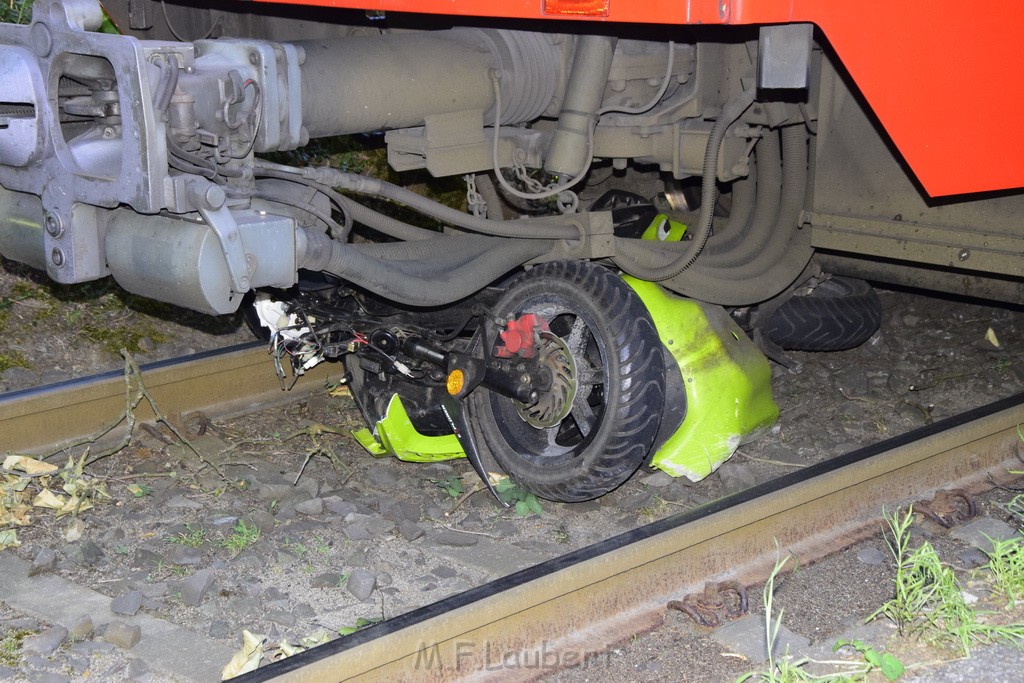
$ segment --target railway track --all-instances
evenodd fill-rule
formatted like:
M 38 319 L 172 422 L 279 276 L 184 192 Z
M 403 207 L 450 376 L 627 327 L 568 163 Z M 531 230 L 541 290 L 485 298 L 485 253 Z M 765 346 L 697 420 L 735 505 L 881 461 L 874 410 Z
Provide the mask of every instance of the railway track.
M 541 564 L 260 669 L 240 681 L 398 680 L 530 679 L 560 663 L 576 663 L 634 635 L 660 626 L 667 602 L 700 589 L 707 582 L 733 578 L 747 585 L 764 580 L 777 558 L 776 546 L 809 563 L 874 532 L 882 510 L 921 499 L 941 489 L 958 488 L 977 491 L 1021 462 L 1024 450 L 1018 427 L 1024 422 L 1024 393 L 859 450 Z
M 1018 427 L 1024 420 L 1023 393 L 846 454 L 512 574 L 259 669 L 240 681 L 394 680 L 414 676 L 426 680 L 534 678 L 543 670 L 576 662 L 661 623 L 667 602 L 700 589 L 705 582 L 729 578 L 747 585 L 762 581 L 776 560 L 776 545 L 808 563 L 875 531 L 882 508 L 892 508 L 949 488 L 979 490 L 1020 463 L 1024 450 Z M 165 415 L 175 418 L 197 409 L 216 417 L 300 397 L 321 386 L 326 368 L 303 379 L 291 393 L 283 392 L 261 345 L 205 354 L 180 362 L 162 362 L 143 367 L 143 382 Z M 94 431 L 124 408 L 125 387 L 122 373 L 114 373 L 0 397 L 0 429 L 6 450 L 41 450 Z
M 183 415 L 198 411 L 212 418 L 253 411 L 298 399 L 322 388 L 331 368 L 325 365 L 314 368 L 288 391 L 282 391 L 282 382 L 275 373 L 264 343 L 252 343 L 192 355 L 186 358 L 161 361 L 141 366 L 141 375 L 144 385 L 163 415 L 172 420 L 180 420 Z M 94 434 L 124 410 L 126 397 L 125 371 L 111 371 L 53 385 L 7 393 L 0 396 L 0 447 L 3 451 L 48 452 L 67 442 Z M 156 417 L 149 403 L 143 401 L 136 409 L 136 417 L 142 422 Z

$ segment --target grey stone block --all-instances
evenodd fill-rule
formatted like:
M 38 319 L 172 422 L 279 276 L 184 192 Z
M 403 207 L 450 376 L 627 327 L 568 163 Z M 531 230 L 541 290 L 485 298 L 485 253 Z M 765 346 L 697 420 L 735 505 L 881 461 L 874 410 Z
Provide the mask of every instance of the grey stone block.
M 425 534 L 425 530 L 420 525 L 408 520 L 406 520 L 399 523 L 399 533 L 408 541 L 413 541 L 421 537 Z
M 1002 541 L 1011 539 L 1020 535 L 1019 531 L 1014 527 L 998 519 L 986 518 L 978 518 L 962 526 L 952 529 L 949 533 L 950 537 L 960 540 L 985 552 L 990 552 L 993 547 L 990 539 Z
M 136 658 L 131 660 L 125 668 L 124 675 L 129 681 L 146 681 L 150 680 L 151 676 L 149 667 L 145 661 Z
M 110 608 L 113 613 L 126 616 L 133 616 L 140 610 L 144 599 L 144 594 L 138 590 L 134 590 L 115 598 L 111 603 Z
M 340 586 L 341 577 L 340 573 L 334 572 L 327 572 L 317 576 L 312 579 L 311 584 L 312 588 L 334 588 Z
M 269 611 L 266 616 L 267 620 L 285 627 L 290 627 L 294 626 L 296 622 L 296 618 L 290 611 L 282 609 L 275 609 Z
M 455 531 L 442 531 L 432 536 L 432 540 L 439 545 L 443 545 L 459 547 L 463 547 L 475 545 L 479 542 L 479 538 L 476 536 Z
M 141 638 L 141 627 L 137 625 L 131 625 L 120 622 L 111 622 L 104 631 L 102 639 L 124 650 L 129 650 L 135 646 Z
M 376 576 L 373 574 L 364 570 L 355 570 L 349 576 L 346 585 L 349 592 L 355 597 L 361 601 L 368 599 L 372 593 L 376 586 Z
M 68 630 L 62 626 L 57 625 L 50 628 L 36 635 L 25 638 L 22 644 L 23 651 L 45 657 L 51 655 L 64 641 L 68 635 Z
M 35 576 L 41 573 L 52 571 L 56 567 L 57 557 L 56 552 L 50 548 L 43 548 L 34 558 L 28 573 L 29 576 Z
M 856 556 L 858 560 L 863 563 L 868 565 L 879 566 L 885 564 L 889 556 L 878 548 L 873 546 L 866 546 L 858 549 Z
M 712 633 L 712 638 L 730 651 L 744 656 L 751 662 L 757 665 L 768 660 L 765 620 L 761 615 L 750 615 L 721 626 Z M 784 626 L 780 626 L 774 644 L 772 657 L 780 657 L 785 655 L 798 656 L 808 649 L 810 643 L 809 639 L 794 633 Z
M 203 553 L 201 549 L 180 545 L 175 545 L 167 552 L 167 559 L 174 564 L 184 566 L 197 565 L 202 561 Z
M 88 616 L 84 616 L 74 623 L 69 630 L 69 636 L 76 640 L 87 638 L 93 634 L 94 626 L 92 619 Z
M 324 511 L 324 503 L 322 499 L 318 498 L 313 498 L 299 503 L 295 505 L 295 509 L 298 513 L 311 516 L 321 515 Z
M 196 572 L 182 581 L 180 589 L 182 602 L 189 605 L 197 606 L 202 602 L 214 579 L 213 570 L 209 569 L 203 569 Z

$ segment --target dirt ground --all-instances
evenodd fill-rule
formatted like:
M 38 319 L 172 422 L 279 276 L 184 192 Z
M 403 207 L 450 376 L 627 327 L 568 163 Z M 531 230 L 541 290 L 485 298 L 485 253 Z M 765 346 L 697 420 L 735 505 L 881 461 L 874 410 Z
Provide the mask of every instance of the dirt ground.
M 1024 390 L 1024 311 L 892 290 L 879 291 L 885 312 L 881 330 L 858 350 L 829 354 L 793 353 L 803 366 L 799 374 L 774 365 L 774 394 L 783 414 L 769 435 L 743 447 L 713 476 L 697 484 L 644 470 L 600 500 L 570 505 L 541 501 L 541 512 L 521 516 L 481 493 L 466 496 L 478 483 L 464 460 L 425 465 L 371 458 L 347 433 L 360 423 L 350 397 L 322 394 L 276 412 L 214 423 L 190 437 L 201 458 L 165 430 L 141 431 L 129 448 L 89 466 L 82 478 L 110 494 L 76 516 L 34 510 L 29 524 L 16 528 L 21 545 L 0 552 L 39 566 L 39 576 L 56 576 L 108 598 L 113 612 L 97 618 L 88 635 L 68 635 L 46 654 L 24 649 L 28 639 L 69 625 L 0 600 L 0 679 L 32 680 L 187 680 L 192 677 L 144 650 L 152 621 L 143 623 L 139 645 L 111 644 L 121 626 L 145 616 L 180 626 L 218 653 L 238 649 L 243 629 L 266 637 L 267 660 L 306 638 L 331 637 L 375 620 L 392 617 L 516 570 L 844 452 Z M 0 388 L 7 391 L 121 365 L 111 346 L 88 330 L 126 328 L 118 343 L 141 331 L 136 348 L 144 360 L 240 342 L 249 334 L 237 321 L 213 321 L 162 307 L 152 311 L 106 284 L 68 294 L 7 265 L 0 273 L 0 322 L 8 366 L 0 374 Z M 680 616 L 678 633 L 643 650 L 671 653 L 650 658 L 648 669 L 623 668 L 624 677 L 696 680 L 729 680 L 743 671 L 743 662 L 707 655 Z M 823 639 L 836 633 L 843 617 L 826 601 L 791 610 L 786 623 Z M 867 609 L 883 600 L 882 581 L 851 564 L 865 578 L 846 587 Z M 571 680 L 607 680 L 596 671 Z
M 215 317 L 201 314 L 128 294 L 110 278 L 84 284 L 63 286 L 52 282 L 43 273 L 0 257 L 0 391 L 9 391 L 46 384 L 123 367 L 120 349 L 128 349 L 140 363 L 188 355 L 197 351 L 219 348 L 252 340 L 252 336 L 238 316 Z

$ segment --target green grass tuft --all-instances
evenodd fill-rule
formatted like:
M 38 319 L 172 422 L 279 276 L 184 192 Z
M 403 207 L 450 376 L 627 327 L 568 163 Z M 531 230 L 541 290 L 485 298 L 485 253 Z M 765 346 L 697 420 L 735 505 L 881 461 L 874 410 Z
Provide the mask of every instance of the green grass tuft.
M 1011 608 L 1015 607 L 1017 601 L 1024 597 L 1024 536 L 1018 536 L 1005 540 L 989 539 L 992 544 L 992 551 L 986 551 L 990 561 L 982 568 L 991 572 L 991 582 L 996 593 L 1005 597 Z
M 7 2 L 0 3 L 0 22 L 19 24 L 27 24 L 31 20 L 33 0 L 7 0 Z
M 15 668 L 20 664 L 21 656 L 21 646 L 22 642 L 25 638 L 34 634 L 34 632 L 26 629 L 10 629 L 5 632 L 0 640 L 0 665 Z
M 233 527 L 233 532 L 221 542 L 222 546 L 231 551 L 235 556 L 259 540 L 261 534 L 260 529 L 256 526 L 247 526 L 244 520 L 239 520 L 237 524 Z
M 194 527 L 186 523 L 186 531 L 177 534 L 167 539 L 167 542 L 194 548 L 199 548 L 205 542 L 206 530 L 201 527 Z
M 902 635 L 920 637 L 933 644 L 953 647 L 964 656 L 969 656 L 972 647 L 1002 642 L 1018 646 L 1024 645 L 1024 624 L 997 625 L 983 621 L 984 613 L 977 613 L 967 601 L 953 570 L 942 562 L 933 546 L 926 541 L 914 550 L 910 548 L 909 528 L 913 520 L 912 508 L 903 514 L 895 513 L 886 517 L 892 535 L 886 539 L 896 560 L 895 596 L 876 611 L 869 619 L 885 616 L 895 623 Z

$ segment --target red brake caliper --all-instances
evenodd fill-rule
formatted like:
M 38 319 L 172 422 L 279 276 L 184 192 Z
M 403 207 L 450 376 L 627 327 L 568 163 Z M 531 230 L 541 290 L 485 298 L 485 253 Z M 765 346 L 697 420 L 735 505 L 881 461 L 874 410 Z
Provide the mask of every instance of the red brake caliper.
M 539 333 L 543 331 L 549 331 L 548 322 L 534 313 L 527 313 L 518 318 L 509 321 L 505 330 L 499 333 L 502 343 L 495 348 L 494 355 L 500 358 L 509 358 L 517 354 L 524 359 L 533 359 L 537 354 L 540 342 Z

